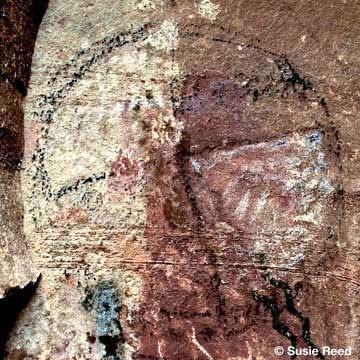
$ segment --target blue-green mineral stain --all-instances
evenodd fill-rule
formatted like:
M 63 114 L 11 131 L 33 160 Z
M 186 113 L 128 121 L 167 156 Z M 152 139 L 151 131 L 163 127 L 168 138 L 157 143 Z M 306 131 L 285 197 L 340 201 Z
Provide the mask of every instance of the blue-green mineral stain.
M 112 285 L 111 283 L 103 282 L 97 286 L 94 294 L 96 309 L 97 318 L 96 321 L 96 333 L 98 337 L 105 336 L 117 336 L 121 334 L 120 324 L 118 319 L 120 307 L 118 302 L 116 289 Z
M 87 310 L 95 313 L 96 317 L 96 335 L 101 343 L 105 346 L 106 355 L 104 359 L 111 360 L 121 360 L 120 356 L 118 353 L 118 347 L 123 343 L 122 330 L 119 319 L 120 305 L 116 289 L 112 282 L 107 281 L 103 281 L 98 283 L 95 289 L 89 290 L 88 288 L 86 297 L 82 303 Z

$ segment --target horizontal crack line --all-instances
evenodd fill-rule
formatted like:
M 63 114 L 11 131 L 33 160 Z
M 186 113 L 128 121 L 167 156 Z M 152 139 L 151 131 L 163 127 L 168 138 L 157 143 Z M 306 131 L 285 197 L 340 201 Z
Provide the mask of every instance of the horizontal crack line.
M 248 264 L 232 263 L 229 264 L 220 262 L 214 263 L 208 263 L 204 262 L 200 263 L 186 263 L 166 261 L 147 261 L 125 260 L 118 260 L 115 265 L 142 265 L 147 266 L 154 265 L 177 266 L 185 268 L 208 267 L 218 267 L 231 268 L 244 269 L 265 270 L 265 266 L 259 265 Z M 270 266 L 266 265 L 266 270 L 274 270 L 288 272 L 296 274 L 300 274 L 307 275 L 315 277 L 331 277 L 335 279 L 343 281 L 347 281 L 353 285 L 360 286 L 360 283 L 351 278 L 344 275 L 334 273 L 325 271 L 311 272 L 302 270 L 295 268 L 284 267 L 278 266 Z M 44 268 L 52 269 L 56 269 L 69 268 L 70 265 L 82 265 L 80 264 L 75 264 L 71 262 L 70 263 L 65 261 L 60 266 L 56 266 L 54 263 L 53 266 L 44 266 Z M 113 267 L 108 269 L 112 271 L 115 269 Z M 91 266 L 91 264 L 87 264 L 87 266 Z M 38 263 L 37 265 L 42 265 Z

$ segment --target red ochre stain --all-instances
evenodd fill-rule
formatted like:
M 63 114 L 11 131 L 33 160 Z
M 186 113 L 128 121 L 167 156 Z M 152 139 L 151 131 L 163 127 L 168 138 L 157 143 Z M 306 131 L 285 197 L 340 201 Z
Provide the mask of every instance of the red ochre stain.
M 147 240 L 147 249 L 152 259 L 163 264 L 147 267 L 144 273 L 144 290 L 137 322 L 131 328 L 138 335 L 140 343 L 135 359 L 187 359 L 207 359 L 206 355 L 198 348 L 200 343 L 214 359 L 225 359 L 229 356 L 249 356 L 244 340 L 252 342 L 253 334 L 252 330 L 257 318 L 258 305 L 251 300 L 251 295 L 246 285 L 246 277 L 236 272 L 219 270 L 215 263 L 226 255 L 230 261 L 238 256 L 232 243 L 241 241 L 238 234 L 222 234 L 209 224 L 209 228 L 199 230 L 196 210 L 197 204 L 191 204 L 195 195 L 191 193 L 190 175 L 187 167 L 189 160 L 187 154 L 191 151 L 201 151 L 213 146 L 220 146 L 239 137 L 243 131 L 238 131 L 244 96 L 242 89 L 230 79 L 217 74 L 206 74 L 187 78 L 184 84 L 181 104 L 176 116 L 183 124 L 185 142 L 176 149 L 166 149 L 153 154 L 154 158 L 152 177 L 148 182 L 147 225 L 145 232 Z M 263 327 L 265 331 L 270 331 L 271 322 Z M 255 279 L 258 275 L 252 271 L 250 278 Z M 167 260 L 176 264 L 172 266 L 166 265 Z
M 139 168 L 137 162 L 128 158 L 120 153 L 117 158 L 112 165 L 109 178 L 108 183 L 109 198 L 113 201 L 120 201 L 123 197 L 132 193 L 138 181 Z
M 177 112 L 177 118 L 184 124 L 184 135 L 189 138 L 189 147 L 191 152 L 197 152 L 229 143 L 241 139 L 247 126 L 243 119 L 242 114 L 246 95 L 242 87 L 229 77 L 225 77 L 216 73 L 205 73 L 201 75 L 194 75 L 187 77 L 183 85 L 181 100 L 181 104 Z
M 136 176 L 138 173 L 138 167 L 136 163 L 131 161 L 130 159 L 120 154 L 112 165 L 111 172 L 111 177 L 127 176 L 134 175 Z
M 267 310 L 253 299 L 253 289 L 269 291 L 269 287 L 264 280 L 261 270 L 250 264 L 257 264 L 253 246 L 253 229 L 251 223 L 237 221 L 231 214 L 233 205 L 226 209 L 226 185 L 240 175 L 235 162 L 230 161 L 214 170 L 209 167 L 203 174 L 195 174 L 191 166 L 191 156 L 203 157 L 226 146 L 228 142 L 242 140 L 248 126 L 242 115 L 245 96 L 240 86 L 230 78 L 219 74 L 206 73 L 186 78 L 183 86 L 181 103 L 176 115 L 184 127 L 183 142 L 175 149 L 165 148 L 153 153 L 153 167 L 146 169 L 148 179 L 147 188 L 147 226 L 144 234 L 147 242 L 146 249 L 153 263 L 143 269 L 143 293 L 136 319 L 127 329 L 136 335 L 139 341 L 134 359 L 166 359 L 177 360 L 248 358 L 251 351 L 269 359 L 273 358 L 268 349 L 280 345 L 289 346 L 289 341 L 274 330 L 271 316 Z M 281 208 L 291 214 L 299 200 L 297 195 L 281 193 L 278 183 L 269 181 L 274 190 L 272 196 Z M 248 189 L 253 191 L 255 184 L 251 179 L 239 184 L 238 194 L 229 194 L 231 205 Z M 253 161 L 265 155 L 266 149 L 248 155 L 243 161 Z M 233 230 L 217 227 L 221 223 L 233 224 Z M 236 263 L 251 265 L 244 268 L 231 265 Z M 266 155 L 263 162 L 271 161 Z M 208 183 L 206 188 L 202 185 L 204 181 Z

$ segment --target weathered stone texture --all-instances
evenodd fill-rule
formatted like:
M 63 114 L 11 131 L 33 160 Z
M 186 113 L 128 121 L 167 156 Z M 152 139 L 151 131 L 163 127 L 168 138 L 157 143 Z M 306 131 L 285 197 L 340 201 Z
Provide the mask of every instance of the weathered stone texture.
M 24 135 L 23 116 L 22 103 L 21 105 L 22 98 L 18 91 L 7 81 L 2 81 L 0 84 L 0 103 L 1 113 L 0 136 L 0 166 L 4 169 L 11 171 L 17 170 L 22 160 L 24 145 Z
M 33 49 L 39 24 L 46 9 L 47 4 L 47 0 L 20 0 L 16 1 L 10 0 L 3 0 L 0 6 L 0 59 L 0 75 L 2 79 L 6 79 L 12 83 L 16 89 L 25 95 L 29 79 Z
M 23 227 L 23 201 L 21 193 L 20 176 L 20 170 L 24 147 L 24 135 L 22 101 L 22 97 L 25 93 L 29 78 L 32 54 L 38 26 L 45 8 L 45 2 L 40 3 L 35 1 L 5 1 L 0 4 L 0 158 L 0 223 L 1 227 L 0 238 L 1 247 L 0 254 L 0 292 L 1 310 L 3 314 L 3 324 L 0 333 L 0 341 L 2 349 L 6 328 L 8 331 L 8 319 L 15 316 L 21 301 L 16 304 L 6 305 L 7 300 L 2 298 L 8 297 L 15 301 L 17 296 L 11 297 L 16 293 L 18 297 L 23 289 L 30 283 L 34 283 L 39 275 L 31 263 L 25 242 Z
M 25 206 L 25 229 L 32 257 L 43 274 L 37 293 L 16 323 L 7 346 L 9 360 L 20 356 L 36 359 L 222 359 L 278 359 L 273 350 L 275 346 L 313 347 L 352 347 L 351 359 L 359 358 L 359 238 L 358 214 L 359 142 L 357 134 L 358 86 L 360 8 L 356 1 L 228 1 L 222 0 L 177 1 L 147 0 L 129 1 L 69 1 L 51 0 L 37 39 L 25 115 L 25 168 L 22 182 Z

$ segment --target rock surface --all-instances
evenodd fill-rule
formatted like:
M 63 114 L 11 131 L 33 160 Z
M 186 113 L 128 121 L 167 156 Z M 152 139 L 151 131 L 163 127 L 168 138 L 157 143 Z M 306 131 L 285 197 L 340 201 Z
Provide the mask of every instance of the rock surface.
M 37 31 L 43 14 L 46 8 L 46 1 L 19 1 L 3 0 L 0 5 L 0 112 L 1 116 L 0 121 L 0 223 L 1 227 L 0 238 L 0 307 L 1 315 L 0 338 L 0 357 L 4 358 L 4 348 L 10 331 L 19 312 L 27 303 L 34 290 L 39 274 L 31 261 L 25 241 L 23 222 L 23 203 L 20 179 L 20 172 L 24 148 L 24 135 L 22 99 L 25 94 L 29 79 L 32 54 Z
M 29 91 L 25 102 L 25 167 L 22 178 L 25 213 L 24 229 L 32 259 L 43 275 L 36 293 L 17 321 L 6 347 L 7 359 L 133 359 L 204 360 L 279 359 L 274 353 L 275 346 L 320 349 L 319 359 L 328 358 L 321 348 L 352 348 L 351 360 L 359 357 L 359 151 L 359 43 L 360 8 L 356 0 L 316 1 L 134 0 L 121 1 L 51 0 L 36 41 Z M 0 146 L 4 153 L 17 154 L 16 141 Z M 21 119 L 18 103 L 7 105 Z
M 23 228 L 23 202 L 21 194 L 20 171 L 24 148 L 24 135 L 22 99 L 28 85 L 33 48 L 39 24 L 47 4 L 43 1 L 17 1 L 5 0 L 0 5 L 0 32 L 1 36 L 0 47 L 0 110 L 1 114 L 0 123 L 0 222 L 1 226 L 0 239 L 1 248 L 0 253 L 0 304 L 3 320 L 0 332 L 0 342 L 2 347 L 7 328 L 15 317 L 21 302 L 16 296 L 26 296 L 25 288 L 35 283 L 39 275 L 31 262 L 26 246 Z M 19 304 L 8 304 L 7 298 L 15 299 Z

